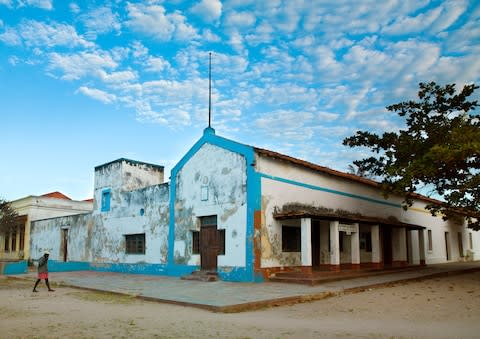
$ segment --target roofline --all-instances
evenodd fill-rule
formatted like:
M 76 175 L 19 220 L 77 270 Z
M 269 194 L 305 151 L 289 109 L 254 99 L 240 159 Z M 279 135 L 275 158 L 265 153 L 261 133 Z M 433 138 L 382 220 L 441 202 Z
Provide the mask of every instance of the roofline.
M 296 158 L 276 152 L 265 149 L 254 147 L 255 152 L 261 155 L 286 161 L 307 168 L 333 176 L 342 178 L 356 182 L 376 188 L 381 188 L 381 183 L 378 182 L 371 179 L 365 178 L 354 174 L 342 172 L 337 170 L 331 169 L 327 167 L 318 165 L 301 159 Z M 425 196 L 418 193 L 411 193 L 410 195 L 414 198 L 430 203 L 438 205 L 446 205 L 442 201 Z
M 164 166 L 159 165 L 140 161 L 133 160 L 125 158 L 121 158 L 105 163 L 101 165 L 99 165 L 94 168 L 95 170 L 96 171 L 102 168 L 110 165 L 114 163 L 121 162 L 127 162 L 132 164 L 141 165 L 145 165 L 159 169 L 164 170 Z

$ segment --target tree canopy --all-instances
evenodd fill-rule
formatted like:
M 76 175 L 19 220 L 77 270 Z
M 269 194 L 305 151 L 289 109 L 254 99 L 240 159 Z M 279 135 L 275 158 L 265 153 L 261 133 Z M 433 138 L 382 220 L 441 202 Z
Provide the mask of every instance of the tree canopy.
M 1 198 L 0 199 L 0 233 L 7 233 L 15 229 L 16 226 L 18 222 L 18 214 L 11 206 L 9 202 Z
M 367 131 L 357 131 L 356 134 L 343 140 L 343 144 L 352 147 L 368 147 L 373 154 L 369 157 L 353 162 L 359 169 L 381 179 L 382 189 L 386 196 L 397 193 L 404 197 L 404 207 L 407 208 L 412 205 L 416 192 L 425 187 L 431 188 L 436 201 L 432 200 L 427 206 L 433 215 L 441 212 L 445 220 L 454 215 L 466 216 L 470 227 L 480 230 L 480 118 L 474 111 L 479 105 L 477 100 L 467 100 L 479 87 L 474 84 L 465 85 L 461 91 L 457 91 L 454 84 L 441 85 L 432 82 L 419 84 L 418 100 L 401 102 L 387 107 L 387 111 L 394 112 L 406 119 L 406 129 L 402 129 L 397 132 L 385 132 L 381 136 Z

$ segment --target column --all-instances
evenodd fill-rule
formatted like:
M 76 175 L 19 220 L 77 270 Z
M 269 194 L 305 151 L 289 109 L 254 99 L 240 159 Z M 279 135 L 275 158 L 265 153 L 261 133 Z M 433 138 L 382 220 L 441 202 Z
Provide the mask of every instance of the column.
M 359 231 L 359 225 L 360 224 L 357 223 L 353 224 L 353 231 L 351 235 L 351 263 L 352 269 L 359 269 L 360 267 L 360 262 Z
M 418 231 L 419 243 L 419 253 L 420 265 L 426 265 L 426 261 L 425 246 L 425 229 L 422 229 Z
M 406 230 L 406 235 L 407 253 L 406 251 L 407 264 L 412 265 L 414 262 L 413 240 L 413 231 L 409 230 Z
M 380 268 L 382 259 L 381 254 L 381 247 L 380 240 L 379 225 L 372 225 L 371 228 L 371 232 L 372 254 L 372 266 L 375 268 Z
M 331 270 L 339 271 L 340 269 L 340 258 L 339 235 L 339 222 L 337 221 L 330 221 L 330 266 Z
M 393 242 L 394 243 L 393 250 L 394 251 L 393 256 L 393 266 L 405 266 L 407 261 L 407 249 L 406 234 L 406 230 L 403 226 L 402 228 L 394 228 L 392 233 L 394 237 Z
M 310 266 L 310 268 L 312 264 L 311 235 L 311 218 L 301 218 L 301 260 L 302 266 Z

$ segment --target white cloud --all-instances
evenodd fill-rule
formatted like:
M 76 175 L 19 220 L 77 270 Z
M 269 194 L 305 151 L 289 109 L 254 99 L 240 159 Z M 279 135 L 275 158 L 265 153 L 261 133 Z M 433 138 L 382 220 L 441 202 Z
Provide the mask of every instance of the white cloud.
M 28 6 L 36 7 L 39 8 L 47 10 L 51 10 L 53 9 L 52 0 L 17 0 L 18 4 L 19 7 Z
M 63 73 L 59 78 L 66 80 L 77 80 L 83 77 L 92 76 L 98 77 L 105 69 L 115 69 L 118 65 L 107 52 L 101 51 L 88 52 L 84 51 L 76 54 L 68 54 L 50 53 L 49 60 L 48 71 L 55 71 L 57 70 Z
M 126 24 L 136 31 L 150 35 L 160 40 L 170 40 L 175 28 L 166 15 L 164 7 L 157 5 L 147 6 L 139 4 L 137 5 L 128 3 L 127 7 L 128 15 L 130 19 Z
M 85 14 L 80 16 L 80 19 L 83 23 L 87 31 L 86 35 L 93 39 L 95 39 L 98 34 L 102 34 L 114 31 L 120 32 L 121 25 L 118 19 L 118 15 L 112 12 L 112 9 L 108 7 L 101 7 L 93 10 Z
M 129 20 L 125 23 L 135 31 L 154 37 L 156 39 L 163 41 L 167 41 L 172 39 L 185 40 L 195 39 L 199 37 L 195 28 L 186 22 L 186 17 L 177 11 L 171 14 L 167 14 L 164 7 L 157 5 L 146 6 L 141 4 L 136 5 L 129 3 L 127 8 Z
M 238 28 L 250 27 L 251 26 L 255 24 L 256 20 L 256 19 L 253 13 L 249 12 L 230 12 L 227 16 L 225 20 L 225 24 L 228 26 L 232 26 Z
M 467 5 L 466 1 L 460 0 L 456 0 L 454 1 L 447 1 L 440 6 L 442 10 L 440 17 L 434 22 L 431 29 L 433 33 L 440 32 L 450 27 L 454 23 L 455 23 L 460 16 L 466 11 Z
M 13 66 L 16 66 L 20 61 L 20 59 L 16 56 L 10 56 L 8 59 L 8 63 Z
M 128 82 L 137 79 L 137 74 L 134 72 L 129 70 L 127 71 L 121 71 L 109 73 L 105 72 L 102 68 L 98 72 L 98 76 L 99 76 L 101 80 L 107 83 L 119 83 Z
M 0 0 L 0 5 L 4 5 L 8 7 L 12 7 L 13 1 L 11 0 Z
M 272 137 L 277 138 L 284 138 L 289 140 L 302 141 L 310 139 L 313 135 L 313 130 L 311 125 L 314 115 L 309 112 L 286 110 L 278 110 L 264 115 L 254 121 L 255 126 L 263 130 L 263 132 Z
M 22 43 L 29 47 L 46 47 L 51 48 L 57 46 L 76 47 L 74 46 L 91 47 L 95 45 L 78 35 L 74 27 L 72 26 L 55 22 L 48 24 L 38 21 L 30 20 L 28 21 L 22 21 L 19 25 L 17 31 L 9 28 L 0 36 L 1 40 L 8 44 L 14 45 L 18 45 Z
M 220 42 L 221 40 L 221 38 L 210 30 L 211 29 L 204 29 L 202 33 L 202 39 L 208 42 Z
M 78 90 L 77 92 L 81 93 L 94 99 L 103 102 L 104 104 L 108 104 L 113 102 L 116 100 L 116 96 L 114 95 L 98 89 L 86 87 L 87 86 L 81 86 Z
M 212 22 L 217 20 L 221 17 L 222 13 L 222 3 L 218 0 L 202 0 L 193 6 L 190 10 L 190 12 L 198 16 L 206 22 Z
M 426 30 L 440 17 L 443 8 L 437 7 L 425 13 L 421 13 L 416 16 L 405 16 L 396 18 L 393 23 L 385 27 L 382 31 L 385 34 L 398 35 L 414 33 L 419 32 Z
M 171 70 L 171 66 L 169 62 L 165 59 L 161 57 L 156 57 L 150 56 L 146 61 L 145 71 L 152 72 L 162 72 L 167 70 Z
M 274 32 L 274 28 L 268 23 L 264 21 L 263 21 L 255 28 L 255 32 L 252 34 L 248 34 L 245 39 L 251 45 L 255 46 L 261 43 L 270 43 L 273 39 Z
M 174 35 L 174 39 L 183 41 L 187 40 L 193 40 L 198 38 L 197 30 L 192 26 L 186 23 L 186 17 L 182 15 L 178 11 L 168 16 L 175 27 Z
M 7 27 L 4 33 L 0 34 L 0 41 L 1 41 L 8 45 L 17 46 L 22 44 L 22 40 L 16 30 L 9 27 Z
M 69 7 L 71 12 L 75 14 L 81 13 L 79 12 L 81 11 L 79 6 L 77 5 L 79 4 L 74 3 L 70 3 Z
M 321 111 L 316 113 L 319 120 L 322 121 L 329 122 L 334 121 L 338 119 L 340 115 L 336 113 L 327 112 L 323 112 Z

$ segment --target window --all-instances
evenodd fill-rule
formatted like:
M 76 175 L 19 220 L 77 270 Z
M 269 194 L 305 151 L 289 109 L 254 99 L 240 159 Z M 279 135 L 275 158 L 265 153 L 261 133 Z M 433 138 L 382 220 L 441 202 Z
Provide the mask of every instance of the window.
M 368 252 L 372 252 L 372 245 L 371 236 L 371 232 L 361 232 L 359 236 L 360 248 L 360 249 L 365 251 Z
M 300 227 L 284 226 L 282 226 L 282 251 L 285 252 L 300 252 L 301 250 L 301 231 Z
M 432 232 L 433 231 L 429 230 L 427 231 L 428 241 L 428 251 L 432 251 L 433 249 Z
M 140 234 L 125 235 L 126 245 L 126 254 L 145 254 L 145 234 L 144 233 Z
M 217 232 L 217 239 L 219 250 L 218 254 L 221 255 L 225 255 L 225 229 L 219 229 Z
M 107 189 L 102 191 L 101 204 L 101 211 L 104 212 L 109 211 L 110 209 L 111 191 L 110 189 Z
M 192 231 L 192 254 L 200 254 L 200 232 L 198 231 Z
M 217 224 L 217 216 L 215 215 L 211 215 L 213 216 L 206 216 L 200 217 L 200 220 L 201 226 L 216 226 Z

